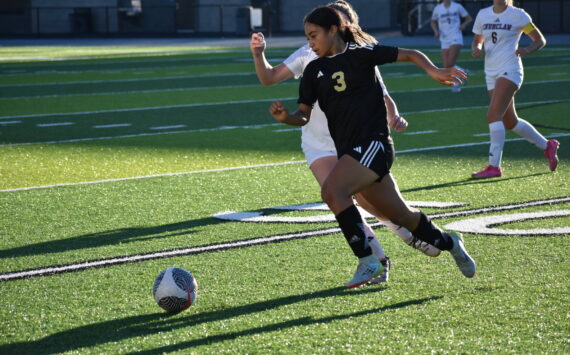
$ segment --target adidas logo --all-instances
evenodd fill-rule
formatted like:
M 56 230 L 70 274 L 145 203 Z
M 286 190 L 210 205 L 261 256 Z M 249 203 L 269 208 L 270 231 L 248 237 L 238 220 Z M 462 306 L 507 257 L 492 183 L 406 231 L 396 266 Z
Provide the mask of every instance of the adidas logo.
M 497 22 L 495 23 L 500 22 L 499 18 L 498 17 L 494 22 Z
M 506 72 L 502 75 L 508 75 L 508 73 Z
M 353 237 L 349 240 L 349 244 L 351 244 L 359 242 L 361 240 L 360 237 L 356 236 L 358 235 L 353 235 Z
M 317 73 L 317 78 L 319 78 L 325 75 L 322 73 L 323 72 L 319 70 L 318 75 Z
M 362 149 L 361 148 L 360 146 L 353 149 L 353 150 L 361 154 Z

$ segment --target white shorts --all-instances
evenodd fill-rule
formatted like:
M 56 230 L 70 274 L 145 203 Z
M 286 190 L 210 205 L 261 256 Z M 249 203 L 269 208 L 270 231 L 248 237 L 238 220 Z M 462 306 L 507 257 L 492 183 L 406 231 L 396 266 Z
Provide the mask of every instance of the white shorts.
M 458 45 L 463 46 L 463 37 L 461 33 L 457 33 L 459 34 L 449 35 L 451 36 L 441 37 L 440 35 L 441 49 L 448 49 L 453 45 Z
M 509 69 L 503 70 L 493 73 L 486 73 L 486 82 L 488 91 L 494 90 L 496 82 L 499 78 L 503 77 L 509 80 L 514 83 L 519 90 L 523 82 L 524 74 L 522 68 L 515 68 L 513 69 Z
M 309 123 L 302 128 L 301 146 L 306 158 L 309 167 L 317 160 L 324 157 L 333 156 L 337 156 L 336 149 L 328 128 L 328 123 L 325 115 L 316 102 L 313 108 Z

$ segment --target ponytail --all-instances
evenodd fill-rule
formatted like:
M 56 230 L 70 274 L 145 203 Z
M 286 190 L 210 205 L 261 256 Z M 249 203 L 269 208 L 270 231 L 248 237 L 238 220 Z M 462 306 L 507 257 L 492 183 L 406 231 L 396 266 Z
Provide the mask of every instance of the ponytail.
M 310 23 L 321 27 L 330 32 L 331 26 L 337 26 L 340 38 L 345 42 L 353 42 L 362 45 L 369 43 L 362 40 L 363 36 L 366 35 L 360 28 L 358 25 L 354 25 L 347 23 L 347 22 L 338 10 L 331 7 L 323 6 L 314 9 L 304 18 L 304 23 Z
M 344 0 L 338 0 L 325 5 L 338 11 L 345 16 L 348 21 L 348 26 L 353 35 L 353 41 L 359 45 L 373 45 L 378 43 L 374 37 L 362 30 L 359 24 L 359 16 L 351 5 L 351 4 Z

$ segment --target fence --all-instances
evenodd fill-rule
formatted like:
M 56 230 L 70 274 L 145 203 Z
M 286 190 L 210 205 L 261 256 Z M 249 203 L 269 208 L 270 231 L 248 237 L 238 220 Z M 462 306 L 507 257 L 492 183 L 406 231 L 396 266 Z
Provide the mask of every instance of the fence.
M 524 8 L 530 15 L 533 19 L 533 21 L 543 32 L 552 33 L 570 32 L 570 0 L 514 0 L 515 6 Z M 400 21 L 402 33 L 408 35 L 427 32 L 431 30 L 429 26 L 433 9 L 440 1 L 434 0 L 402 0 L 400 3 Z M 494 3 L 490 0 L 454 0 L 463 5 L 474 19 L 481 8 L 488 7 Z
M 259 14 L 253 8 L 240 5 L 205 5 L 182 7 L 174 4 L 170 6 L 144 6 L 140 9 L 115 7 L 30 7 L 18 10 L 4 11 L 0 10 L 0 36 L 30 35 L 41 36 L 65 35 L 90 36 L 151 35 L 169 35 L 183 33 L 215 34 L 222 35 L 248 33 L 252 29 L 250 19 L 250 13 Z M 265 13 L 270 13 L 269 9 L 261 8 L 264 30 L 270 30 L 271 20 Z

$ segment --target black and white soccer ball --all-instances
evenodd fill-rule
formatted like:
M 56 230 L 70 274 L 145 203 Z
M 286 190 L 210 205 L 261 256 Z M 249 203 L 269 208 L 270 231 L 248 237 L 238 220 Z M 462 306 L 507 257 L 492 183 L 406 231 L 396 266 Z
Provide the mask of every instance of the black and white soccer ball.
M 156 302 L 161 308 L 170 313 L 176 313 L 184 310 L 191 306 L 196 301 L 198 286 L 196 279 L 186 270 L 179 268 L 167 268 L 159 274 L 155 280 L 153 287 L 153 295 Z

